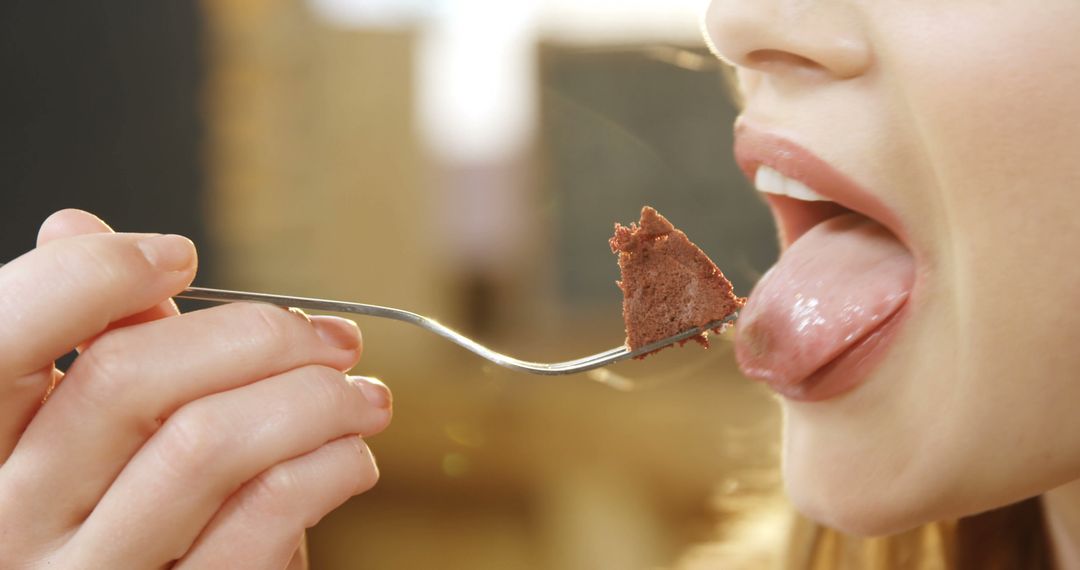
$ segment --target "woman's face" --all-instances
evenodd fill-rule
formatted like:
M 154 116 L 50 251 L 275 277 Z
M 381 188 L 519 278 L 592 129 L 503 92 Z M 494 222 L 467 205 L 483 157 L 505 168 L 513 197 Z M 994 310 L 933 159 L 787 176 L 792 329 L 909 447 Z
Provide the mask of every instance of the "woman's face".
M 737 66 L 745 107 L 737 129 L 739 164 L 767 190 L 789 195 L 770 198 L 787 251 L 755 290 L 738 326 L 737 354 L 744 371 L 779 390 L 785 412 L 784 472 L 790 496 L 802 511 L 827 524 L 859 534 L 883 534 L 930 521 L 975 513 L 1028 497 L 1080 477 L 1080 138 L 1080 1 L 1062 0 L 712 0 L 706 19 L 708 36 L 720 56 Z M 828 201 L 804 201 L 815 196 L 785 179 L 798 180 Z

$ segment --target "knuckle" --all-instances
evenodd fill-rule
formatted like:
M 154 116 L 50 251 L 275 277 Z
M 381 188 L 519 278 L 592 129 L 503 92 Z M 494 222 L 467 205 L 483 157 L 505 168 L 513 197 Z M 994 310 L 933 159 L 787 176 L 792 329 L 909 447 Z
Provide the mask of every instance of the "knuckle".
M 286 467 L 279 466 L 270 469 L 249 482 L 247 491 L 244 497 L 244 508 L 259 518 L 284 518 L 295 517 L 298 503 L 302 502 L 304 491 L 294 472 Z
M 71 278 L 83 283 L 95 282 L 114 287 L 124 284 L 135 284 L 146 266 L 144 258 L 135 251 L 133 247 L 110 235 L 90 234 L 56 242 L 50 249 L 53 253 L 56 265 Z M 128 245 L 126 250 L 121 244 Z
M 282 353 L 294 348 L 297 335 L 296 317 L 278 307 L 261 303 L 239 303 L 233 308 L 241 313 L 240 322 L 245 323 L 248 330 L 244 331 L 247 335 L 266 350 L 273 353 Z
M 203 474 L 214 462 L 218 462 L 223 457 L 227 457 L 228 438 L 231 431 L 224 421 L 215 416 L 204 411 L 203 407 L 196 404 L 188 404 L 169 417 L 158 433 L 160 438 L 156 447 L 158 458 L 165 468 L 179 478 L 184 479 Z
M 126 388 L 140 375 L 137 359 L 132 358 L 126 349 L 127 344 L 123 341 L 121 331 L 117 331 L 104 334 L 93 342 L 90 347 L 76 358 L 71 370 L 71 374 L 80 377 L 79 382 L 70 384 L 79 386 L 80 395 L 96 407 L 103 408 L 114 408 L 126 392 Z
M 339 413 L 350 408 L 350 400 L 353 396 L 344 373 L 329 367 L 321 365 L 309 365 L 304 367 L 300 371 L 312 395 L 320 404 L 320 408 L 330 413 Z
M 158 418 L 150 416 L 143 406 L 132 405 L 136 398 L 134 387 L 143 376 L 139 361 L 125 348 L 130 345 L 124 330 L 118 330 L 104 334 L 93 342 L 88 349 L 77 357 L 68 375 L 78 380 L 67 383 L 80 404 L 92 410 L 101 410 L 126 421 L 129 426 L 148 438 L 159 428 Z
M 59 246 L 54 249 L 59 268 L 66 268 L 85 279 L 99 279 L 107 282 L 116 281 L 119 276 L 120 258 L 107 248 L 103 247 L 94 240 L 86 238 L 82 239 L 76 238 L 63 243 L 68 247 Z

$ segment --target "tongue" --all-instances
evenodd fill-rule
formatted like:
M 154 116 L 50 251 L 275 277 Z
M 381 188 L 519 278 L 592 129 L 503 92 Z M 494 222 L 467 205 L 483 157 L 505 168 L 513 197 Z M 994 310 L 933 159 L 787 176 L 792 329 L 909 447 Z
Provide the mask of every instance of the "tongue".
M 736 357 L 744 374 L 776 386 L 791 386 L 800 382 L 867 336 L 903 305 L 911 290 L 914 278 L 914 263 L 910 252 L 883 226 L 859 214 L 847 213 L 820 223 L 798 239 L 756 286 L 739 318 L 737 328 Z

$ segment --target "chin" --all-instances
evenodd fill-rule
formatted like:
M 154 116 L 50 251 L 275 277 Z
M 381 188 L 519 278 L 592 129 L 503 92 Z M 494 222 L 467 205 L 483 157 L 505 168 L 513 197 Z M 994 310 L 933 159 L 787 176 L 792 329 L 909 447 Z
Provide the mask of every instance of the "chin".
M 787 495 L 796 509 L 808 518 L 847 534 L 862 537 L 871 537 L 895 534 L 929 523 L 967 515 L 995 505 L 982 505 L 967 492 L 979 483 L 960 474 L 966 471 L 956 464 L 926 462 L 899 449 L 887 450 L 881 443 L 876 450 L 848 451 L 843 445 L 794 447 L 786 440 L 784 450 L 783 479 Z M 932 457 L 940 457 L 935 450 L 926 454 Z M 971 487 L 965 485 L 964 480 L 971 480 Z
M 931 399 L 924 396 L 931 388 L 955 377 L 956 363 L 950 356 L 949 327 L 927 324 L 927 311 L 912 314 L 906 329 L 921 331 L 918 335 L 900 333 L 888 354 L 861 385 L 837 398 L 816 402 L 803 402 L 781 399 L 784 419 L 782 461 L 783 479 L 789 499 L 801 513 L 815 521 L 848 534 L 866 537 L 894 534 L 960 513 L 972 497 L 965 495 L 966 483 L 980 475 L 971 471 L 971 466 L 981 463 L 969 454 L 970 447 L 956 445 L 961 439 L 950 431 L 949 413 L 955 410 L 953 397 L 945 393 Z
M 882 536 L 902 532 L 926 523 L 945 518 L 955 510 L 958 494 L 949 492 L 949 477 L 937 469 L 951 470 L 953 466 L 922 462 L 929 456 L 936 456 L 939 450 L 923 449 L 924 453 L 914 453 L 909 442 L 887 438 L 887 433 L 875 432 L 875 426 L 860 425 L 858 431 L 844 425 L 850 438 L 840 437 L 827 426 L 804 424 L 788 415 L 788 423 L 785 427 L 783 457 L 783 479 L 787 494 L 796 509 L 810 519 L 845 533 L 862 537 Z
M 787 493 L 796 509 L 805 516 L 823 525 L 856 537 L 878 537 L 902 532 L 932 521 L 906 504 L 889 498 L 887 494 L 875 494 L 871 492 L 854 492 L 850 489 L 827 490 L 816 486 L 794 483 L 791 477 L 785 474 Z
M 851 450 L 842 442 L 821 443 L 827 439 L 807 437 L 808 426 L 797 426 L 802 428 L 803 439 L 793 442 L 791 433 L 785 433 L 783 460 L 783 479 L 787 495 L 795 508 L 805 516 L 819 523 L 847 534 L 859 537 L 879 537 L 903 532 L 925 524 L 967 516 L 1017 501 L 1037 493 L 1032 487 L 987 490 L 988 482 L 970 467 L 979 463 L 959 452 L 940 448 L 925 448 L 916 453 L 901 442 L 891 442 L 896 447 L 888 450 L 883 442 L 874 449 L 866 448 Z

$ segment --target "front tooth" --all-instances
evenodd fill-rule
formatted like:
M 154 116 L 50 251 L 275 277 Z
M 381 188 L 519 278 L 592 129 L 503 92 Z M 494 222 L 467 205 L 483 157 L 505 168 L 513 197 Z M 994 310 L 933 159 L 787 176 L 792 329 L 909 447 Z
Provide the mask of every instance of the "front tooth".
M 755 176 L 755 185 L 759 191 L 786 196 L 803 201 L 829 201 L 828 199 L 814 191 L 799 181 L 786 177 L 774 169 L 766 166 L 759 166 Z
M 759 166 L 756 172 L 755 179 L 755 185 L 758 190 L 767 193 L 786 195 L 784 187 L 784 178 L 778 171 L 766 166 Z
M 789 196 L 793 198 L 805 201 L 828 201 L 828 199 L 814 191 L 804 184 L 794 179 L 785 178 L 785 193 Z

